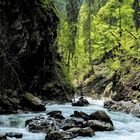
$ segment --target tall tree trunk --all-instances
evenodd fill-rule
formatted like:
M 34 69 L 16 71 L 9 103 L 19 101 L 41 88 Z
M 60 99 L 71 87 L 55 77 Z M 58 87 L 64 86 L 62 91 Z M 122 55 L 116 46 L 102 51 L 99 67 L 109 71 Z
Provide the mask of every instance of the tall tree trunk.
M 87 6 L 87 18 L 85 24 L 85 29 L 84 29 L 86 33 L 87 31 L 86 35 L 86 39 L 85 42 L 86 40 L 86 45 L 88 46 L 86 46 L 88 53 L 88 55 L 89 63 L 91 67 L 92 73 L 95 74 L 94 71 L 94 69 L 92 63 L 92 50 L 91 35 L 91 8 L 92 0 L 86 0 Z
M 68 57 L 68 61 L 67 63 L 68 67 L 68 71 L 69 73 L 71 58 L 72 60 L 75 50 L 75 39 L 77 31 L 77 27 L 76 23 L 77 25 L 77 20 L 80 8 L 79 7 L 79 1 L 77 0 L 68 0 L 68 3 L 66 7 L 67 13 L 68 22 L 70 31 L 70 46 L 68 46 L 69 52 Z
M 140 27 L 140 0 L 134 0 L 133 4 L 134 14 L 134 21 L 136 29 L 137 31 Z

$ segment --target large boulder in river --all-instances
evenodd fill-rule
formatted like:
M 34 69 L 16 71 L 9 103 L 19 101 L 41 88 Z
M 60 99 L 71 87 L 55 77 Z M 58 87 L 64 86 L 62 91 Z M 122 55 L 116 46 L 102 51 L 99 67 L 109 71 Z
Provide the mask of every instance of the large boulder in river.
M 60 119 L 64 119 L 66 118 L 62 115 L 62 111 L 60 111 L 54 110 L 56 111 L 52 111 L 46 114 L 50 116 L 49 117 Z
M 64 140 L 65 134 L 63 131 L 52 131 L 48 132 L 47 137 L 46 135 L 45 140 Z
M 86 126 L 88 126 L 94 130 L 95 131 L 113 131 L 114 129 L 114 127 L 111 123 L 97 120 L 88 120 L 86 124 Z
M 83 98 L 84 97 L 80 97 L 78 101 L 72 103 L 72 106 L 85 106 L 89 105 L 89 104 L 88 100 Z
M 86 137 L 91 137 L 95 135 L 95 134 L 94 130 L 88 127 L 86 128 L 79 128 L 75 127 L 75 128 L 68 129 L 67 131 L 59 131 L 57 130 L 48 132 L 47 136 L 46 136 L 45 140 L 69 140 L 79 136 Z
M 32 109 L 34 111 L 45 111 L 46 110 L 45 106 L 42 102 L 38 97 L 36 97 L 30 93 L 25 93 L 22 98 L 21 104 L 26 107 Z
M 89 115 L 87 113 L 80 111 L 81 112 L 77 111 L 74 111 L 74 115 L 73 113 L 70 117 L 83 118 L 84 120 L 88 120 L 89 119 Z
M 95 134 L 94 130 L 89 127 L 82 128 L 78 127 L 74 127 L 76 128 L 72 128 L 68 130 L 67 131 L 67 132 L 71 132 L 75 137 L 80 136 L 87 137 L 91 137 L 95 135 Z
M 113 125 L 113 122 L 112 122 L 110 117 L 104 112 L 106 111 L 97 111 L 95 112 L 90 114 L 89 117 L 90 120 L 97 120 L 109 123 L 112 125 Z
M 49 131 L 45 138 L 45 140 L 69 140 L 75 138 L 75 137 L 72 133 L 68 132 L 55 130 L 56 131 Z
M 37 116 L 37 117 L 27 120 L 26 119 L 25 126 L 28 126 L 29 131 L 35 133 L 41 133 L 39 132 L 44 133 L 48 133 L 48 132 L 61 129 L 63 125 L 63 120 L 55 118 L 51 118 L 51 117 L 46 118 L 41 116 Z
M 94 112 L 89 115 L 89 119 L 85 124 L 85 126 L 88 126 L 92 128 L 93 130 L 98 131 L 110 131 L 114 130 L 114 126 L 112 121 L 110 117 L 103 111 L 98 111 Z

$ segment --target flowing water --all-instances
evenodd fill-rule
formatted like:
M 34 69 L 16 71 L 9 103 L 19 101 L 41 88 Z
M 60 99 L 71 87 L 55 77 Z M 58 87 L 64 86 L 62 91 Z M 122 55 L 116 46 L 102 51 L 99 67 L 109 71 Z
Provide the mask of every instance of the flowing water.
M 110 116 L 113 121 L 115 128 L 115 130 L 110 132 L 96 132 L 96 136 L 92 137 L 80 137 L 73 139 L 76 140 L 140 140 L 140 119 L 135 117 L 134 116 L 118 112 L 109 112 L 105 109 L 103 107 L 103 101 L 97 100 L 91 100 L 90 98 L 88 99 L 91 104 L 90 106 L 86 107 L 73 107 L 69 104 L 61 105 L 54 104 L 56 105 L 47 105 L 46 108 L 47 111 L 46 112 L 34 113 L 7 115 L 0 115 L 0 135 L 4 135 L 7 132 L 19 132 L 23 134 L 23 138 L 19 140 L 44 140 L 45 138 L 45 134 L 41 133 L 37 134 L 28 132 L 28 128 L 25 128 L 25 122 L 26 120 L 34 117 L 39 115 L 46 116 L 46 113 L 50 111 L 56 110 L 60 110 L 62 111 L 64 116 L 67 117 L 71 115 L 75 110 L 79 111 L 83 111 L 87 113 L 89 113 L 93 112 L 97 110 L 103 110 Z M 17 140 L 14 138 L 10 138 L 7 140 Z

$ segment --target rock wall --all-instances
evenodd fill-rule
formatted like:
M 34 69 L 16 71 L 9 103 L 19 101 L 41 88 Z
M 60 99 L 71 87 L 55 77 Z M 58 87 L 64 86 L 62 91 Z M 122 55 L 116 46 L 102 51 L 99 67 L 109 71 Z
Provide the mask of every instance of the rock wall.
M 57 26 L 59 22 L 59 19 L 53 3 L 46 0 L 29 0 L 31 1 L 26 0 L 20 1 L 22 0 L 1 0 L 0 3 L 0 88 L 2 91 L 6 89 L 11 89 L 17 92 L 17 96 L 23 95 L 25 91 L 29 91 L 35 95 L 37 95 L 46 99 L 56 99 L 67 100 L 69 99 L 68 95 L 73 92 L 73 90 L 66 77 L 64 73 L 60 57 L 57 51 L 57 48 L 55 44 L 55 40 L 57 36 Z
M 123 100 L 127 101 L 138 100 L 136 101 L 140 102 L 140 79 L 139 64 L 135 64 L 133 61 L 129 64 L 136 69 L 132 70 L 130 70 L 126 68 L 126 70 L 124 67 L 124 71 L 121 71 L 121 69 L 119 69 L 110 74 L 109 69 L 103 64 L 102 63 L 95 66 L 94 67 L 96 71 L 96 75 L 89 74 L 91 73 L 86 74 L 82 84 L 80 87 L 80 92 L 83 92 L 84 95 L 91 95 L 98 98 L 104 97 L 102 98 L 111 98 L 115 101 L 119 101 Z M 124 65 L 125 67 L 125 64 Z

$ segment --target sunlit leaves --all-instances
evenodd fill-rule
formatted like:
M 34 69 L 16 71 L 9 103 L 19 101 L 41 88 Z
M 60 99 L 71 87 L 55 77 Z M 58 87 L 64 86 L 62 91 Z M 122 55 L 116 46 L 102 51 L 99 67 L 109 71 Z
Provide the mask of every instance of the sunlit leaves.
M 134 15 L 133 4 L 134 0 L 107 0 L 106 3 L 102 4 L 104 0 L 100 0 L 92 1 L 91 5 L 90 10 L 87 4 L 87 0 L 85 0 L 80 10 L 76 25 L 77 29 L 76 36 L 75 40 L 76 46 L 74 57 L 72 61 L 71 70 L 71 75 L 75 76 L 75 72 L 78 76 L 79 80 L 85 72 L 90 68 L 88 60 L 88 55 L 85 54 L 85 48 L 89 48 L 88 45 L 89 41 L 91 47 L 90 51 L 92 60 L 98 60 L 102 59 L 104 55 L 108 53 L 110 50 L 113 55 L 113 58 L 109 58 L 104 62 L 108 69 L 112 72 L 118 69 L 124 70 L 126 66 L 127 67 L 131 66 L 131 59 L 133 58 L 140 59 L 140 31 L 136 31 L 134 21 Z M 60 25 L 61 28 L 58 41 L 60 50 L 65 53 L 64 58 L 67 56 L 70 43 L 71 29 L 68 24 L 65 16 L 63 16 Z M 87 18 L 90 11 L 90 20 Z M 90 32 L 90 37 L 89 35 Z M 122 62 L 123 59 L 123 64 Z

